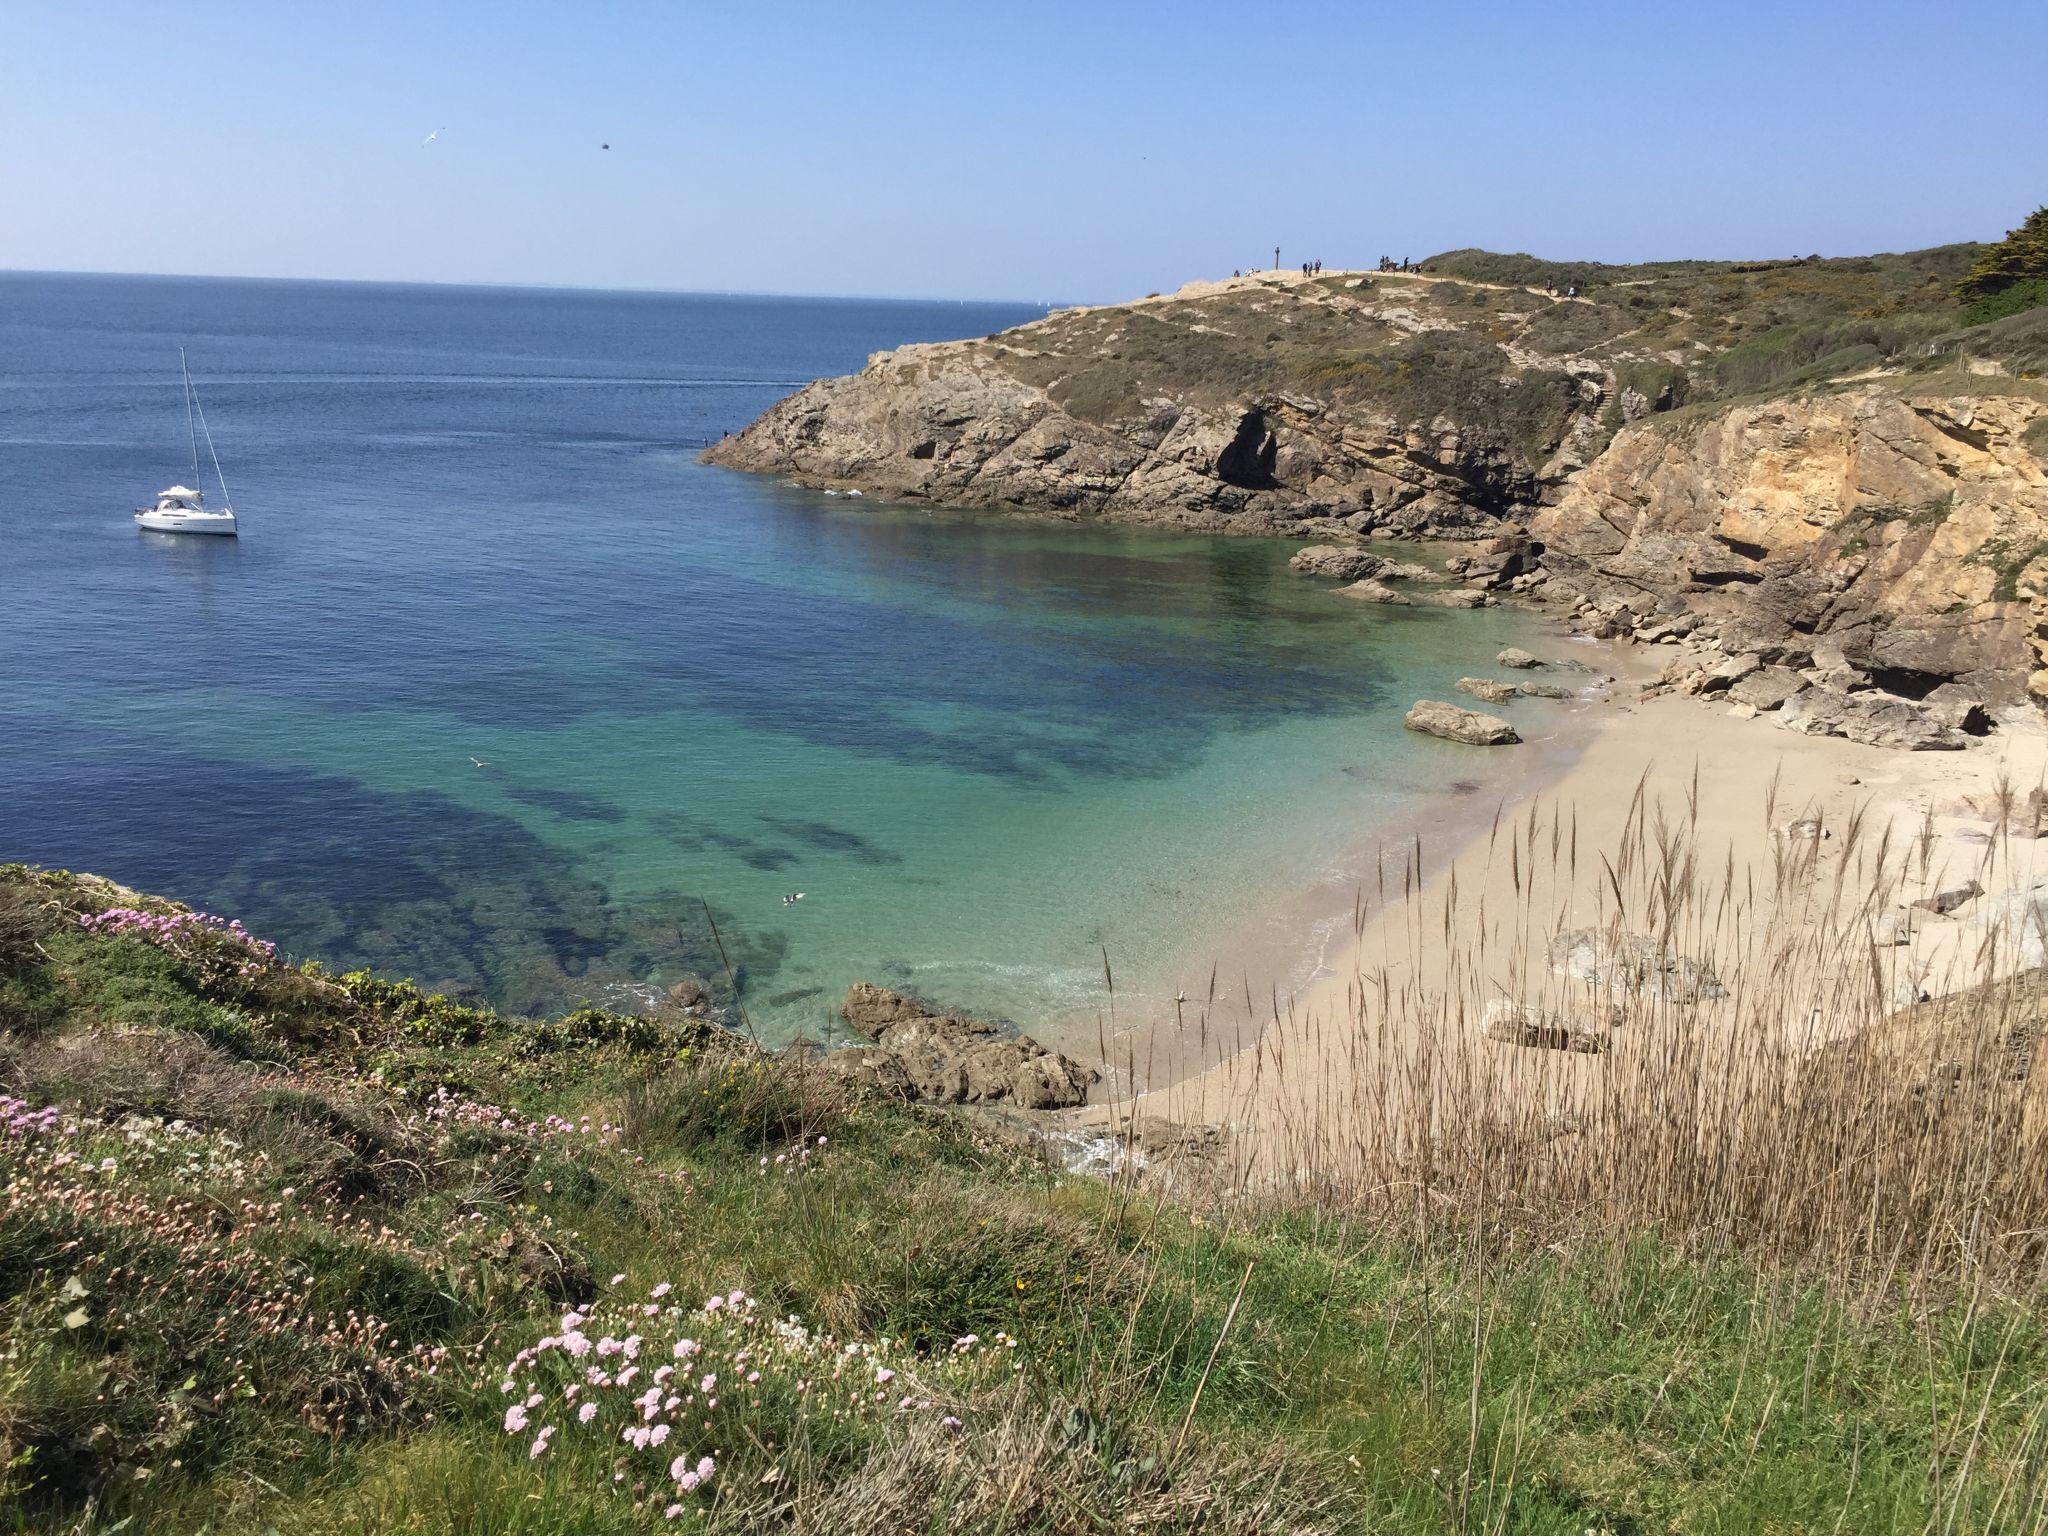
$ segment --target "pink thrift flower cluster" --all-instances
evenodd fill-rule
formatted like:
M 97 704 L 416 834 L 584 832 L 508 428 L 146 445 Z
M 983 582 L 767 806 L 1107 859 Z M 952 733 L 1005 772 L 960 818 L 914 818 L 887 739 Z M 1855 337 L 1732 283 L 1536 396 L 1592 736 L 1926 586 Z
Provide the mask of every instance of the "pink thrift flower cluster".
M 528 1455 L 541 1458 L 560 1433 L 611 1444 L 613 1484 L 642 1496 L 650 1486 L 701 1496 L 713 1490 L 727 1462 L 789 1440 L 792 1418 L 887 1424 L 922 1415 L 949 1432 L 961 1429 L 962 1419 L 946 1407 L 982 1384 L 1020 1368 L 1014 1338 L 999 1333 L 987 1345 L 970 1333 L 931 1358 L 896 1357 L 887 1341 L 845 1341 L 807 1328 L 796 1315 L 775 1317 L 741 1289 L 712 1295 L 693 1307 L 675 1302 L 675 1286 L 664 1280 L 636 1299 L 615 1274 L 603 1300 L 561 1313 L 557 1328 L 511 1356 L 497 1381 L 506 1435 L 524 1435 L 541 1426 Z M 773 1480 L 781 1471 L 773 1465 L 747 1468 L 746 1480 Z M 679 1518 L 686 1506 L 647 1495 L 667 1518 Z
M 25 1100 L 0 1094 L 0 1125 L 4 1125 L 9 1138 L 19 1139 L 60 1134 L 76 1136 L 79 1122 L 62 1116 L 56 1106 L 33 1107 Z
M 188 958 L 201 958 L 201 952 L 211 949 L 239 976 L 248 977 L 277 962 L 276 945 L 249 934 L 239 920 L 227 920 L 206 912 L 188 911 L 160 914 L 129 907 L 112 907 L 98 913 L 80 916 L 80 926 L 88 932 L 135 937 Z
M 822 1154 L 828 1143 L 827 1137 L 820 1135 L 813 1141 L 802 1141 L 793 1149 L 775 1154 L 772 1158 L 765 1154 L 759 1158 L 757 1171 L 764 1175 L 773 1173 L 790 1174 L 800 1173 L 813 1166 L 813 1154 Z

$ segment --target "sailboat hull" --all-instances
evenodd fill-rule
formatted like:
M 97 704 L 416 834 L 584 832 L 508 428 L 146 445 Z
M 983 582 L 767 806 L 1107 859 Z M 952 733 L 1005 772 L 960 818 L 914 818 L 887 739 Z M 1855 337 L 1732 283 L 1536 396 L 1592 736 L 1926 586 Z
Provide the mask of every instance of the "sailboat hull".
M 168 533 L 235 537 L 239 534 L 236 519 L 232 512 L 146 509 L 135 512 L 135 522 L 142 530 Z

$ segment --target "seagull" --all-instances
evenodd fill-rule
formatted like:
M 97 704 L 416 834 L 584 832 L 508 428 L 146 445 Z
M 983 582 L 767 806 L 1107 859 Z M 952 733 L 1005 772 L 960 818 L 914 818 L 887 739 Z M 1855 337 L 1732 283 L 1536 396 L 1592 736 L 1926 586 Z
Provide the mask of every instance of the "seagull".
M 803 899 L 805 893 L 797 892 L 798 893 L 786 894 L 783 898 L 784 905 L 792 905 Z
M 469 759 L 474 766 L 480 769 L 488 766 L 486 761 L 470 755 Z
M 601 149 L 608 151 L 610 147 L 608 143 L 601 144 Z
M 424 137 L 421 142 L 421 147 L 425 147 L 436 141 L 445 128 L 441 128 L 437 128 Z

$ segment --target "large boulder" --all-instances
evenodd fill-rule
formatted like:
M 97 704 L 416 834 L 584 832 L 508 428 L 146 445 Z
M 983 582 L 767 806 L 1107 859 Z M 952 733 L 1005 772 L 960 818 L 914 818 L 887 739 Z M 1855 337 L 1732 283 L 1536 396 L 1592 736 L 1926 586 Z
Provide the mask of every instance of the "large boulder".
M 840 1011 L 850 1027 L 874 1044 L 828 1054 L 825 1066 L 834 1073 L 918 1102 L 1000 1104 L 1028 1110 L 1063 1108 L 1083 1103 L 1098 1074 L 1022 1035 L 1009 1035 L 992 1023 L 933 1009 L 915 997 L 859 982 L 850 988 Z
M 1503 998 L 1490 999 L 1480 1029 L 1485 1038 L 1504 1044 L 1590 1054 L 1606 1052 L 1609 1044 L 1609 1029 L 1568 1015 Z
M 1499 717 L 1463 708 L 1443 701 L 1421 700 L 1413 706 L 1404 718 L 1404 726 L 1410 730 L 1468 744 L 1489 746 L 1520 743 L 1521 738 L 1509 722 Z
M 1515 647 L 1507 647 L 1498 653 L 1496 660 L 1499 665 L 1515 670 L 1529 670 L 1542 668 L 1544 664 L 1541 660 L 1525 650 Z
M 1781 666 L 1765 666 L 1750 672 L 1729 686 L 1726 693 L 1732 702 L 1760 711 L 1777 710 L 1789 699 L 1806 689 L 1808 684 L 1798 673 Z
M 1664 947 L 1646 935 L 1589 927 L 1559 932 L 1548 945 L 1548 966 L 1553 973 L 1594 987 L 1621 999 L 1647 999 L 1689 1004 L 1726 997 L 1726 990 L 1709 966 Z
M 1779 726 L 1804 734 L 1835 736 L 1868 745 L 1895 750 L 1959 750 L 1969 743 L 1964 733 L 1944 723 L 1915 702 L 1880 693 L 1843 693 L 1814 686 L 1785 701 L 1776 716 Z

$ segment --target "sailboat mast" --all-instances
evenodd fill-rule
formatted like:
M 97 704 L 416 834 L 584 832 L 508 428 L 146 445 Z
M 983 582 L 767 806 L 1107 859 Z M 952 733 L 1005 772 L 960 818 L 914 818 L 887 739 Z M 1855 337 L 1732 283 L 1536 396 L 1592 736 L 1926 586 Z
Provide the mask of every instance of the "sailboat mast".
M 188 421 L 188 438 L 190 442 L 192 475 L 193 485 L 197 487 L 200 472 L 197 454 L 197 434 L 194 423 L 194 396 L 184 349 L 180 347 L 180 359 Z

